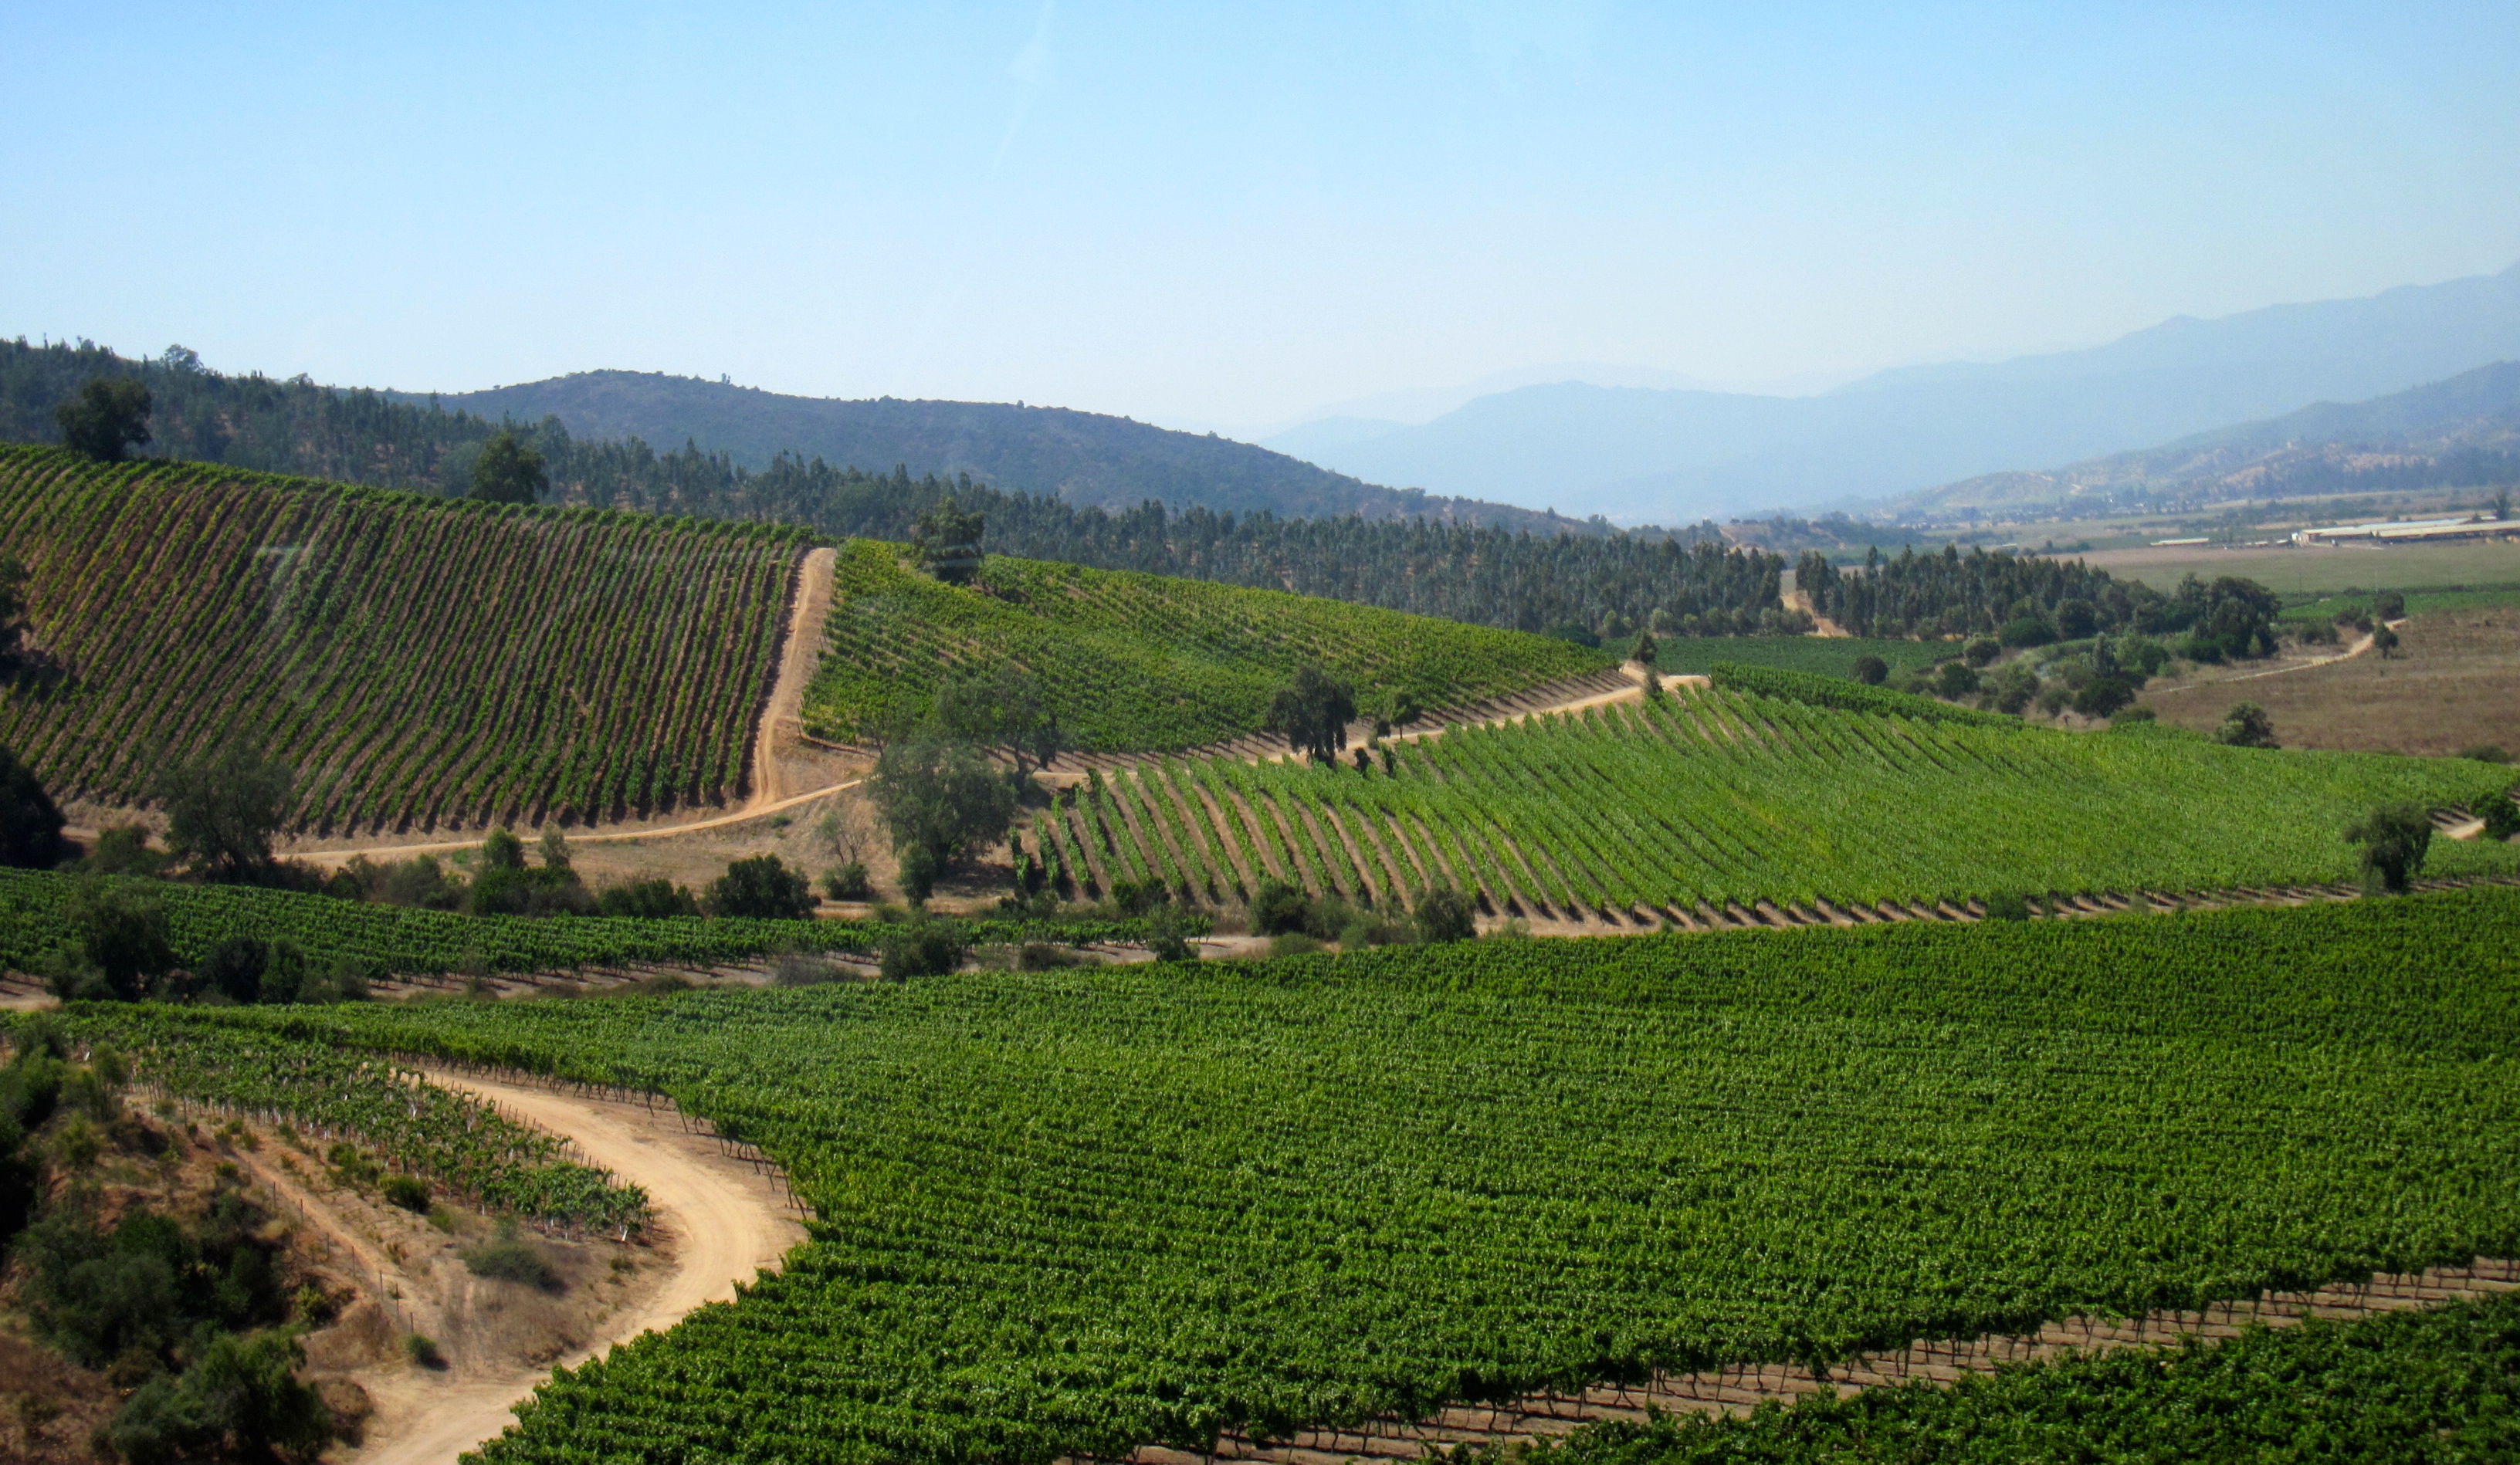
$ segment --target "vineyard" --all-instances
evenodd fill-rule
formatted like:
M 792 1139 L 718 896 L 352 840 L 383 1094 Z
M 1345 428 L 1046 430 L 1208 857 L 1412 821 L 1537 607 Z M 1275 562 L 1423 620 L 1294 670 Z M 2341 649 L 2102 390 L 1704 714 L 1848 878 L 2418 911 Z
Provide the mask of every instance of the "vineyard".
M 1366 693 L 1376 688 L 1407 692 L 1427 708 L 1475 700 L 1615 665 L 1614 658 L 1556 640 L 1270 591 L 989 555 L 972 587 L 945 585 L 905 566 L 900 546 L 854 540 L 839 555 L 826 658 L 805 701 L 805 730 L 830 741 L 855 741 L 892 717 L 923 714 L 940 680 L 958 670 L 986 671 L 1010 663 L 1031 670 L 1049 687 L 1062 724 L 1082 751 L 1178 750 L 1259 731 L 1272 695 L 1306 661 L 1317 661 Z
M 1396 742 L 1391 772 L 1282 762 L 1164 758 L 1065 796 L 1034 824 L 1038 844 L 1077 883 L 1155 880 L 1208 899 L 1229 899 L 1272 878 L 1390 908 L 1436 884 L 1478 892 L 1495 911 L 1657 920 L 1733 905 L 1934 903 L 2000 893 L 2160 892 L 2353 879 L 2359 859 L 2341 831 L 2377 803 L 2405 799 L 2435 807 L 2472 804 L 2510 786 L 2510 770 L 2463 761 L 2241 749 L 2169 738 L 2056 732 L 1953 707 L 1932 722 L 1834 710 L 1792 700 L 1681 687 L 1664 697 Z M 2506 873 L 2520 865 L 2508 846 L 2436 841 L 2430 873 Z M 1832 680 L 1825 686 L 1899 703 L 1918 700 Z
M 317 483 L 182 463 L 89 464 L 58 450 L 0 446 L 0 553 L 24 562 L 33 642 L 51 658 L 55 674 L 0 693 L 0 735 L 59 796 L 136 803 L 164 765 L 245 738 L 297 770 L 297 821 L 320 833 L 618 818 L 726 802 L 743 790 L 751 730 L 769 690 L 801 538 L 798 531 L 598 511 L 507 507 Z
M 477 1207 L 518 1214 L 548 1226 L 615 1228 L 643 1223 L 649 1203 L 638 1187 L 565 1158 L 562 1145 L 550 1134 L 516 1124 L 474 1097 L 431 1086 L 388 1062 L 290 1029 L 220 1023 L 212 1014 L 147 1006 L 68 1020 L 73 1038 L 111 1041 L 137 1063 L 142 1079 L 171 1096 L 217 1111 L 308 1127 L 324 1137 L 349 1137 L 372 1147 L 401 1170 L 426 1177 Z
M 2497 888 L 2345 905 L 2126 919 L 1420 947 L 1268 963 L 964 974 L 893 986 L 685 995 L 653 1001 L 358 1005 L 304 1015 L 84 1009 L 89 1034 L 163 1042 L 187 1025 L 541 1069 L 587 1082 L 651 1084 L 779 1160 L 821 1219 L 785 1272 L 548 1384 L 484 1458 L 502 1465 L 597 1459 L 1046 1461 L 1160 1442 L 1196 1449 L 1230 1427 L 1254 1437 L 1670 1369 L 1832 1358 L 2086 1312 L 2120 1315 L 2498 1254 L 2520 1247 L 2520 1133 L 2518 891 Z
M 1817 1398 L 1746 1419 L 1695 1417 L 1602 1425 L 1522 1454 L 1531 1465 L 1829 1465 L 1848 1460 L 1931 1460 L 1952 1465 L 2074 1465 L 2092 1460 L 2479 1461 L 2520 1458 L 2520 1295 L 2428 1310 L 2250 1333 L 2218 1344 L 2199 1341 L 2107 1356 L 2048 1361 L 1946 1388 L 1869 1390 L 1854 1399 Z
M 1799 636 L 1763 636 L 1734 638 L 1659 637 L 1657 668 L 1664 675 L 1706 675 L 1717 662 L 1738 663 L 1839 678 L 1852 678 L 1856 661 L 1867 655 L 1878 657 L 1890 672 L 1929 667 L 1938 659 L 1959 654 L 1959 644 L 1954 642 Z
M 176 956 L 197 964 L 221 942 L 236 937 L 292 942 L 316 962 L 343 965 L 370 977 L 466 972 L 531 972 L 651 963 L 698 966 L 735 962 L 785 951 L 869 954 L 880 947 L 893 928 L 879 923 L 724 917 L 475 916 L 250 887 L 129 881 L 131 891 L 163 906 Z M 44 952 L 70 944 L 74 933 L 62 914 L 72 893 L 71 876 L 0 866 L 0 970 L 39 970 Z M 1031 922 L 981 920 L 956 923 L 971 943 L 1058 942 L 1068 944 L 1144 941 L 1145 920 Z

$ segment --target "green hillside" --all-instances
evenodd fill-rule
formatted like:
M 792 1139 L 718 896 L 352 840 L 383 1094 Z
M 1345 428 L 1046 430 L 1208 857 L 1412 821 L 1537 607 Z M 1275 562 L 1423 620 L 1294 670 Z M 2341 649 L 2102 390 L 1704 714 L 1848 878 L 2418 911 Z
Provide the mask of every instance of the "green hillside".
M 1037 673 L 1048 686 L 1063 724 L 1084 751 L 1176 750 L 1258 732 L 1273 692 L 1306 660 L 1318 661 L 1359 688 L 1406 689 L 1427 707 L 1461 703 L 1615 665 L 1615 658 L 1556 640 L 1282 593 L 991 555 L 971 587 L 949 586 L 911 569 L 895 544 L 857 540 L 840 553 L 825 661 L 807 696 L 804 718 L 809 734 L 835 741 L 854 741 L 893 715 L 923 710 L 940 680 L 957 669 L 984 670 L 1012 662 Z
M 2512 785 L 2511 769 L 2458 760 L 2233 748 L 2175 736 L 2067 733 L 1952 708 L 1948 720 L 1919 722 L 1710 689 L 1675 688 L 1670 697 L 1495 727 L 1467 727 L 1399 744 L 1393 773 L 1205 758 L 1105 779 L 1105 792 L 1069 801 L 1042 822 L 1071 869 L 1094 868 L 1100 883 L 1151 877 L 1223 896 L 1273 877 L 1390 905 L 1434 882 L 1481 892 L 1493 909 L 1537 914 L 1661 913 L 1728 903 L 1964 900 L 1987 894 L 2196 889 L 2354 879 L 2358 856 L 2341 831 L 2380 801 L 2468 806 Z M 2520 868 L 2520 849 L 2435 840 L 2431 872 L 2500 872 Z
M 209 1064 L 152 1064 L 151 1049 L 250 1023 L 281 1054 L 357 1044 L 656 1087 L 776 1159 L 820 1218 L 780 1274 L 549 1384 L 485 1458 L 496 1465 L 623 1459 L 823 1462 L 1114 1459 L 1150 1441 L 1197 1449 L 1234 1425 L 1260 1435 L 1670 1369 L 1837 1357 L 1922 1338 L 2016 1331 L 2073 1313 L 2124 1314 L 2496 1255 L 2520 1242 L 2520 1074 L 2508 1060 L 2520 1036 L 2519 891 L 2497 889 L 2294 910 L 2038 923 L 1459 945 L 1273 962 L 962 974 L 898 985 L 692 994 L 654 1001 L 462 1003 L 230 1014 L 85 1006 L 73 1024 L 213 1096 L 232 1081 Z M 342 1107 L 316 1087 L 255 1101 Z
M 592 510 L 499 507 L 160 461 L 100 466 L 55 449 L 0 447 L 0 554 L 22 562 L 31 638 L 49 666 L 0 692 L 0 734 L 61 798 L 139 801 L 164 765 L 242 737 L 297 769 L 299 820 L 323 833 L 622 816 L 729 801 L 743 789 L 752 731 L 768 693 L 802 538 L 798 531 Z

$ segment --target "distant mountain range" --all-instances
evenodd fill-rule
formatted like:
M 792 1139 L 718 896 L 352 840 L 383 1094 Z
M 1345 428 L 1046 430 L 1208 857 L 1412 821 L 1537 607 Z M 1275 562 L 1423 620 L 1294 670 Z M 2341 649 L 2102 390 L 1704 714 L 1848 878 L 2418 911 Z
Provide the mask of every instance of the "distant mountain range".
M 693 443 L 759 470 L 781 453 L 881 472 L 904 464 L 916 474 L 965 472 L 1003 490 L 1056 497 L 1079 506 L 1129 508 L 1148 500 L 1243 512 L 1266 510 L 1284 517 L 1426 515 L 1440 520 L 1552 532 L 1589 527 L 1523 508 L 1390 489 L 1234 439 L 1168 430 L 1121 417 L 1026 405 L 893 399 L 850 400 L 799 397 L 688 377 L 607 370 L 467 393 L 437 395 L 434 401 L 492 420 L 557 418 L 577 439 L 640 438 L 660 451 Z
M 2282 416 L 2196 434 L 2159 447 L 2095 458 L 2048 472 L 2013 471 L 1976 476 L 1896 502 L 1904 515 L 1919 518 L 1980 509 L 2008 516 L 2025 511 L 2096 511 L 2169 500 L 2195 503 L 2367 490 L 2502 485 L 2520 481 L 2520 362 L 2498 362 L 2433 383 L 2353 404 L 2318 403 Z
M 1313 423 L 1268 440 L 1358 477 L 1471 497 L 1551 506 L 1564 513 L 1670 523 L 1791 505 L 1842 507 L 2032 464 L 2074 462 L 2292 412 L 2314 402 L 2363 400 L 2520 356 L 2520 265 L 2499 274 L 2397 289 L 2361 299 L 2276 306 L 2211 321 L 2180 317 L 2100 347 L 1990 363 L 1893 369 L 1817 396 L 1791 397 L 1559 382 L 1490 394 L 1421 425 L 1383 430 L 1368 421 Z

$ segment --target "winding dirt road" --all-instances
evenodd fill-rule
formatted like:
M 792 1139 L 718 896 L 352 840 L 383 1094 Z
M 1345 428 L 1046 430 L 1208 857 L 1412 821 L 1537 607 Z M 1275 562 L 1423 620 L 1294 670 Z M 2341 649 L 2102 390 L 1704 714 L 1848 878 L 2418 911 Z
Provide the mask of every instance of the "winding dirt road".
M 606 1336 L 558 1364 L 569 1368 L 649 1331 L 669 1328 L 698 1307 L 734 1299 L 737 1285 L 777 1265 L 806 1233 L 761 1176 L 717 1152 L 714 1140 L 685 1132 L 668 1111 L 495 1082 L 460 1072 L 425 1068 L 430 1083 L 496 1101 L 508 1114 L 572 1139 L 585 1159 L 644 1187 L 655 1210 L 655 1222 L 673 1251 L 672 1270 L 644 1306 L 608 1321 Z M 385 1416 L 354 1458 L 358 1465 L 448 1465 L 509 1426 L 514 1406 L 550 1378 L 549 1370 L 521 1368 L 504 1376 L 442 1381 L 417 1374 L 400 1422 Z

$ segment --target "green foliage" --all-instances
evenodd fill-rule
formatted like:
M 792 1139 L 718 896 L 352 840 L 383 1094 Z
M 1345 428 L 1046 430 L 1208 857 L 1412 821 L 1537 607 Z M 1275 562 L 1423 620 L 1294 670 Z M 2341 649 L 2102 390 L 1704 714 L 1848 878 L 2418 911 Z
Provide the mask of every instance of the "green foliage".
M 191 861 L 205 878 L 223 881 L 256 881 L 268 878 L 274 865 L 271 847 L 295 802 L 293 771 L 241 741 L 233 741 L 209 755 L 170 767 L 160 775 L 154 792 L 164 805 L 168 821 L 167 848 L 176 859 Z
M 2520 974 L 2508 944 L 2520 891 L 2494 888 L 2386 902 L 2112 919 L 1401 947 L 1286 961 L 956 974 L 909 984 L 683 994 L 659 1011 L 617 1003 L 446 1003 L 336 1009 L 313 1025 L 339 1043 L 484 1057 L 575 1078 L 634 1074 L 777 1158 L 820 1214 L 810 1241 L 740 1299 L 559 1378 L 484 1458 L 498 1465 L 578 1458 L 591 1444 L 639 1458 L 795 1459 L 839 1437 L 893 1460 L 1118 1456 L 1151 1440 L 1193 1448 L 1224 1419 L 1271 1432 L 1676 1368 L 1843 1356 L 1918 1338 L 2018 1331 L 2070 1312 L 2132 1312 L 2490 1255 L 2520 1223 L 2514 1127 L 2476 1121 L 2520 1107 Z
M 519 1235 L 514 1225 L 506 1225 L 490 1240 L 460 1253 L 468 1269 L 475 1275 L 514 1282 L 540 1290 L 559 1290 L 559 1278 L 541 1249 Z
M 868 869 L 863 861 L 852 861 L 824 872 L 823 881 L 824 894 L 832 901 L 863 902 L 873 899 L 874 889 Z
M 2404 893 L 2423 866 L 2435 830 L 2425 809 L 2408 802 L 2379 807 L 2346 829 L 2345 840 L 2361 847 L 2362 866 L 2367 881 L 2394 893 Z
M 468 499 L 498 505 L 528 505 L 536 503 L 549 490 L 549 477 L 542 455 L 519 442 L 513 430 L 502 429 L 483 443 L 472 462 Z
M 975 577 L 982 559 L 981 544 L 985 530 L 985 514 L 963 511 L 950 494 L 919 516 L 911 536 L 918 564 L 944 584 L 967 585 Z
M 2027 903 L 2019 894 L 2011 892 L 1997 892 L 1985 897 L 1985 918 L 1992 921 L 2021 921 L 2029 919 L 2031 913 Z
M 953 922 L 932 919 L 908 922 L 889 931 L 880 948 L 879 975 L 886 981 L 903 982 L 911 978 L 940 975 L 955 970 L 968 951 L 968 944 L 961 928 Z
M 73 941 L 78 964 L 62 968 L 53 985 L 65 999 L 103 997 L 131 1000 L 143 996 L 152 982 L 173 970 L 177 963 L 164 908 L 142 889 L 89 875 L 73 882 L 62 910 Z
M 2213 740 L 2226 746 L 2270 749 L 2279 747 L 2271 717 L 2261 705 L 2244 700 L 2233 705 L 2213 734 Z
M 808 878 L 802 870 L 789 867 L 774 853 L 731 862 L 724 874 L 711 884 L 702 903 L 710 915 L 765 920 L 800 920 L 810 918 L 816 906 Z
M 340 975 L 378 977 L 401 974 L 549 971 L 587 965 L 727 963 L 788 949 L 872 953 L 883 940 L 884 923 L 737 918 L 476 917 L 443 911 L 348 903 L 318 895 L 238 886 L 202 886 L 116 881 L 136 899 L 162 907 L 178 963 L 199 963 L 226 940 L 244 936 L 271 943 L 274 964 L 264 972 L 262 1002 L 323 1001 L 340 994 Z M 0 966 L 35 970 L 78 941 L 68 913 L 78 882 L 69 875 L 0 869 Z M 1143 921 L 1024 919 L 967 922 L 973 941 L 1131 942 L 1145 939 Z M 291 996 L 275 991 L 273 976 L 292 960 L 304 970 L 303 987 Z
M 148 422 L 153 407 L 151 391 L 141 382 L 128 377 L 99 377 L 86 381 L 75 398 L 58 405 L 54 416 L 63 443 L 71 452 L 101 464 L 120 463 L 130 448 L 146 444 L 152 439 Z
M 1017 808 L 1020 780 L 1002 773 L 985 755 L 967 745 L 922 735 L 886 744 L 867 781 L 869 792 L 887 826 L 900 863 L 905 891 L 914 899 L 924 899 L 935 879 L 959 862 L 1004 839 Z
M 2226 1342 L 2190 1338 L 2163 1347 L 2047 1360 L 1964 1380 L 1956 1387 L 1874 1388 L 1845 1400 L 1824 1394 L 1746 1418 L 1689 1415 L 1598 1425 L 1514 1452 L 1526 1465 L 1821 1465 L 1853 1460 L 1930 1460 L 1945 1465 L 2074 1465 L 2096 1460 L 2282 1460 L 2291 1462 L 2482 1461 L 2520 1457 L 2520 1299 L 2506 1295 L 2424 1311 L 2246 1332 Z
M 1475 935 L 1476 907 L 1470 898 L 1450 887 L 1436 887 L 1419 894 L 1413 913 L 1418 939 L 1429 944 L 1466 940 Z
M 1926 721 L 1984 727 L 2020 728 L 2017 719 L 1953 706 L 1916 695 L 1783 669 L 1719 661 L 1712 669 L 1712 680 L 1716 688 L 1845 711 L 1900 716 Z M 1958 662 L 1945 665 L 1966 672 L 1967 668 Z
M 1038 679 L 1048 710 L 1079 750 L 1183 749 L 1261 731 L 1272 696 L 1307 662 L 1368 692 L 1404 691 L 1420 706 L 1453 705 L 1611 666 L 1611 658 L 1550 640 L 1272 592 L 989 556 L 970 587 L 947 586 L 908 570 L 896 546 L 861 541 L 841 548 L 827 651 L 804 704 L 805 729 L 811 735 L 840 741 L 864 739 L 929 721 L 941 685 L 1013 665 Z
M 333 1416 L 316 1389 L 294 1375 L 305 1359 L 293 1331 L 269 1330 L 243 1335 L 222 1333 L 210 1340 L 199 1360 L 177 1377 L 161 1374 L 149 1380 L 122 1404 L 106 1430 L 106 1440 L 127 1465 L 163 1465 L 209 1456 L 239 1459 L 314 1460 L 333 1436 Z
M 1297 668 L 1289 684 L 1274 693 L 1263 727 L 1266 732 L 1285 738 L 1289 749 L 1327 760 L 1346 745 L 1348 724 L 1357 717 L 1357 701 L 1351 685 L 1326 674 L 1320 666 L 1309 663 Z
M 629 882 L 605 890 L 598 899 L 597 908 L 603 916 L 646 919 L 697 916 L 702 913 L 699 901 L 688 890 L 663 877 Z
M 1878 687 L 1887 679 L 1888 667 L 1883 658 L 1868 653 L 1857 658 L 1852 666 L 1850 674 L 1853 680 L 1867 687 Z
M 1019 779 L 1035 769 L 1048 768 L 1066 746 L 1066 738 L 1039 677 L 1012 666 L 1003 666 L 991 672 L 949 678 L 938 686 L 934 705 L 934 725 L 945 740 L 1006 750 L 1013 760 Z
M 69 856 L 71 848 L 63 836 L 66 820 L 38 779 L 9 749 L 0 746 L 0 865 L 51 869 Z
M 51 448 L 0 447 L 0 539 L 27 564 L 26 606 L 40 644 L 75 675 L 74 688 L 0 688 L 0 736 L 58 797 L 131 803 L 150 793 L 162 769 L 237 743 L 300 772 L 287 820 L 331 833 L 518 820 L 613 818 L 721 802 L 742 791 L 755 717 L 770 680 L 799 541 L 797 534 L 547 507 L 506 508 L 282 479 L 188 464 L 87 465 Z
M 1963 902 L 1989 894 L 2204 889 L 2353 879 L 2357 863 L 2336 832 L 2379 802 L 2412 801 L 2430 809 L 2470 805 L 2508 782 L 2508 771 L 2463 761 L 2359 754 L 2239 751 L 2173 733 L 2074 734 L 1926 701 L 1930 721 L 1681 687 L 1671 696 L 1397 742 L 1390 776 L 1217 757 L 1109 778 L 1103 800 L 1065 804 L 1034 827 L 1118 879 L 1153 876 L 1195 890 L 1250 889 L 1257 930 L 1282 929 L 1268 881 L 1390 909 L 1426 884 L 1452 883 L 1503 914 L 1643 914 L 1756 903 Z M 2520 869 L 2520 851 L 2459 842 L 2436 852 L 2449 873 L 2501 873 Z M 1814 678 L 1793 687 L 1847 700 L 1896 697 L 1850 682 Z

